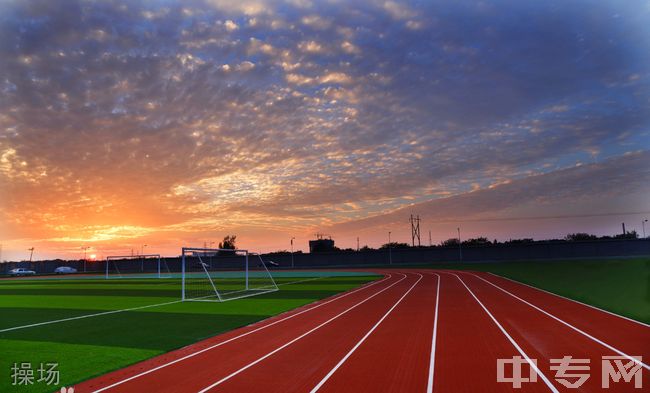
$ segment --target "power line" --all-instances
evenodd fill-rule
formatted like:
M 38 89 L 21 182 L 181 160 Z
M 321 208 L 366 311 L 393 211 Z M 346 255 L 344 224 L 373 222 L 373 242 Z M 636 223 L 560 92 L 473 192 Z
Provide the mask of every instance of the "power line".
M 470 219 L 437 219 L 436 222 L 443 223 L 472 222 L 482 222 L 505 221 L 514 221 L 537 220 L 558 219 L 581 218 L 603 217 L 620 216 L 635 215 L 650 214 L 650 211 L 642 211 L 638 212 L 632 212 L 610 213 L 586 214 L 564 215 L 540 216 L 507 217 L 482 218 Z

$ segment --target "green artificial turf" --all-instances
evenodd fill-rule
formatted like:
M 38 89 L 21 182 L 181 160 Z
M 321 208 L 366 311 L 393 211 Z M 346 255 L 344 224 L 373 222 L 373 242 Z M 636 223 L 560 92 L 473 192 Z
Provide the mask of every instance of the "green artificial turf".
M 298 272 L 289 274 L 278 273 L 277 283 L 282 284 L 279 291 L 227 302 L 178 302 L 180 294 L 180 282 L 176 279 L 133 279 L 117 280 L 81 279 L 77 277 L 0 280 L 0 330 L 13 327 L 85 315 L 170 302 L 174 303 L 124 312 L 109 314 L 10 331 L 0 332 L 0 392 L 49 392 L 134 363 L 236 328 L 246 325 L 358 286 L 378 278 L 378 276 L 348 272 Z M 12 365 L 24 362 L 31 362 L 35 377 L 34 385 L 12 386 Z M 37 382 L 39 364 L 51 362 L 59 363 L 60 381 L 58 387 Z M 314 280 L 302 281 L 311 277 L 320 277 Z
M 576 300 L 646 323 L 650 323 L 650 258 L 616 259 L 510 262 L 506 263 L 483 263 L 465 264 L 453 263 L 428 265 L 434 268 L 485 271 L 506 277 Z

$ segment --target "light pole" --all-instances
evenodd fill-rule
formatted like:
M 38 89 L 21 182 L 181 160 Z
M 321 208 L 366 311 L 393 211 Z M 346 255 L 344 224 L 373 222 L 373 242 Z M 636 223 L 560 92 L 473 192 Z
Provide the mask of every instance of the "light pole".
M 143 244 L 141 247 L 141 272 L 144 272 L 144 248 L 147 247 L 147 244 Z
M 290 241 L 291 247 L 291 264 L 292 270 L 294 267 L 294 255 L 293 246 L 293 242 L 295 238 L 296 237 L 292 237 Z
M 91 248 L 87 246 L 84 246 L 80 248 L 83 250 L 84 250 L 84 256 L 83 260 L 84 266 L 84 272 L 86 272 L 86 268 L 87 254 L 87 249 Z
M 459 249 L 459 259 L 461 263 L 462 261 L 462 244 L 461 240 L 460 227 L 457 228 L 458 233 Z
M 214 253 L 212 252 L 210 252 L 209 255 L 209 265 L 211 269 L 212 267 L 212 257 Z M 215 242 L 214 241 L 210 241 L 209 244 L 210 249 L 212 249 L 212 247 Z
M 389 264 L 392 264 L 392 258 L 391 241 L 391 231 L 388 232 L 388 237 L 389 243 L 388 241 L 389 259 Z
M 643 236 L 643 238 L 646 238 L 645 225 L 646 222 L 648 222 L 648 219 L 644 219 L 645 220 L 642 220 Z

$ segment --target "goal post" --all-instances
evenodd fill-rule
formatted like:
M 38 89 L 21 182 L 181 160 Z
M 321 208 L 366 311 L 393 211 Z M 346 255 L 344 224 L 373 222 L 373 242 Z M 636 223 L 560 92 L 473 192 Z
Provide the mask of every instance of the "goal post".
M 170 278 L 171 274 L 166 262 L 163 257 L 162 259 L 160 254 L 145 254 L 141 255 L 115 255 L 106 257 L 105 276 L 106 279 L 117 278 Z
M 248 297 L 277 291 L 278 288 L 268 268 L 267 264 L 260 255 L 244 250 L 201 248 L 195 248 L 183 247 L 181 255 L 182 301 L 213 301 L 220 302 Z

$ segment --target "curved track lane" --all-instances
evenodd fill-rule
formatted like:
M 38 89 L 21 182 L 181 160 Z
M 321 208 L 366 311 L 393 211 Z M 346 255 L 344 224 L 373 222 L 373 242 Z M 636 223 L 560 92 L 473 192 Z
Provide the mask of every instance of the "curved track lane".
M 77 385 L 76 392 L 277 392 L 522 392 L 602 392 L 600 374 L 601 356 L 626 354 L 644 356 L 642 374 L 646 389 L 650 382 L 647 363 L 650 358 L 650 327 L 519 283 L 485 273 L 406 269 L 383 270 L 384 278 L 361 287 L 204 341 Z M 510 383 L 496 383 L 496 359 L 511 359 L 519 355 L 527 362 L 537 359 L 538 379 L 517 389 Z M 569 389 L 558 382 L 549 360 L 566 356 L 591 360 L 591 377 L 578 389 Z M 636 391 L 628 382 L 613 383 L 607 392 Z

